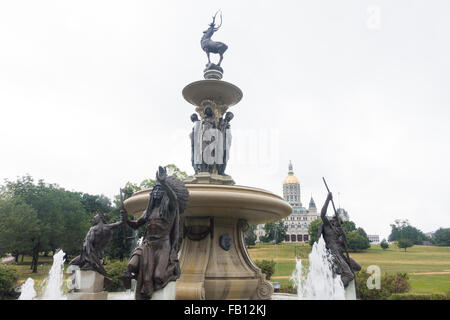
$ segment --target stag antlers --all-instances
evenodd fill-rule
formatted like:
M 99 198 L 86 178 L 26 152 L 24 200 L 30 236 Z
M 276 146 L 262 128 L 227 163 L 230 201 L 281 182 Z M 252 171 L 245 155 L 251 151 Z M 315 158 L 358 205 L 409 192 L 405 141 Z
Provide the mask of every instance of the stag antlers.
M 214 31 L 216 31 L 221 27 L 222 23 L 222 14 L 221 10 L 218 10 L 214 16 L 213 15 L 213 20 L 211 24 L 209 24 L 213 27 Z M 220 11 L 220 17 L 221 21 L 219 26 L 217 27 L 215 27 L 215 19 L 217 15 L 217 13 L 219 13 Z

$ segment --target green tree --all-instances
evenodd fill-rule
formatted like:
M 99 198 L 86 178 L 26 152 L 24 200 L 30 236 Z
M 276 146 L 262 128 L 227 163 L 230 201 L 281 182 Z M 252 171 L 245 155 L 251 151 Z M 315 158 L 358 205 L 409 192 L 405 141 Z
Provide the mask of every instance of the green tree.
M 110 199 L 103 195 L 93 195 L 86 193 L 80 193 L 81 201 L 82 204 L 85 210 L 88 214 L 94 214 L 98 212 L 101 212 L 106 213 L 112 210 L 111 201 Z
M 113 234 L 113 238 L 105 249 L 105 255 L 112 259 L 119 259 L 122 261 L 124 257 L 129 255 L 133 249 L 134 243 L 133 238 L 140 238 L 145 233 L 145 226 L 141 226 L 136 232 L 130 228 L 125 228 L 126 231 L 121 230 Z M 124 197 L 127 198 L 137 192 L 146 189 L 152 188 L 156 182 L 156 180 L 152 178 L 146 178 L 138 184 L 129 182 L 122 188 L 125 194 Z M 112 223 L 120 219 L 120 210 L 121 204 L 120 199 L 120 195 L 116 195 L 111 210 L 108 215 Z M 168 176 L 172 175 L 181 180 L 187 179 L 187 174 L 172 163 L 165 166 Z
M 13 299 L 14 294 L 13 289 L 18 279 L 18 275 L 16 270 L 9 266 L 0 263 L 0 300 L 7 299 Z
M 383 239 L 380 244 L 380 247 L 384 250 L 388 249 L 389 247 L 389 245 L 387 241 L 385 240 L 387 239 Z
M 245 233 L 245 243 L 248 247 L 249 246 L 255 245 L 257 239 L 256 230 L 256 225 L 251 225 L 247 230 Z
M 359 235 L 365 240 L 361 243 L 361 249 L 359 250 L 364 250 L 370 248 L 370 241 L 364 229 L 360 227 L 358 227 L 356 231 L 360 234 Z
M 317 241 L 318 241 L 319 236 L 318 233 L 319 228 L 322 222 L 323 221 L 319 218 L 311 222 L 308 227 L 309 239 L 309 243 L 311 246 Z
M 89 218 L 82 204 L 80 193 L 67 191 L 55 184 L 48 184 L 41 180 L 35 183 L 31 176 L 27 175 L 12 182 L 7 180 L 1 191 L 1 198 L 25 203 L 35 211 L 38 222 L 39 231 L 32 240 L 32 251 L 31 249 L 32 261 L 31 268 L 35 274 L 37 270 L 38 261 L 40 252 L 51 251 L 55 252 L 58 247 L 69 253 L 79 253 L 82 241 L 89 227 Z
M 10 199 L 0 199 L 0 257 L 10 253 L 15 257 L 15 261 L 18 262 L 18 258 L 20 254 L 28 254 L 32 251 L 33 245 L 33 240 L 39 233 L 39 221 L 37 217 L 36 211 L 25 203 L 18 200 Z
M 397 246 L 400 248 L 404 249 L 406 253 L 407 248 L 411 247 L 415 244 L 414 243 L 412 240 L 408 239 L 400 239 L 398 240 L 397 241 Z
M 367 239 L 356 230 L 353 231 L 349 232 L 346 234 L 347 242 L 347 246 L 349 250 L 356 251 L 364 250 L 371 246 L 367 243 Z
M 434 233 L 433 237 L 433 241 L 436 245 L 441 246 L 450 246 L 450 228 L 440 228 Z
M 276 244 L 280 243 L 284 240 L 286 235 L 287 227 L 283 222 L 282 220 L 278 220 L 280 221 L 267 223 L 264 228 L 265 230 L 265 236 L 262 236 L 261 239 L 262 242 L 275 242 Z
M 388 240 L 392 242 L 393 241 L 397 241 L 401 239 L 408 239 L 414 243 L 412 244 L 420 244 L 427 239 L 426 235 L 423 232 L 412 226 L 410 224 L 407 220 L 395 220 L 395 224 L 391 224 L 391 233 L 389 236 Z
M 136 235 L 134 230 L 128 227 L 121 226 L 118 230 L 114 232 L 111 240 L 105 249 L 105 256 L 107 256 L 111 259 L 120 259 L 122 262 L 124 258 L 129 256 L 134 248 L 133 247 L 134 242 L 133 240 L 136 236 L 140 237 L 139 236 L 139 231 L 143 231 L 145 227 L 141 227 Z M 108 213 L 109 223 L 116 222 L 120 220 L 120 207 L 118 206 Z
M 345 233 L 352 232 L 350 231 L 354 231 L 356 230 L 356 226 L 354 222 L 350 221 L 346 221 L 342 223 L 342 227 Z

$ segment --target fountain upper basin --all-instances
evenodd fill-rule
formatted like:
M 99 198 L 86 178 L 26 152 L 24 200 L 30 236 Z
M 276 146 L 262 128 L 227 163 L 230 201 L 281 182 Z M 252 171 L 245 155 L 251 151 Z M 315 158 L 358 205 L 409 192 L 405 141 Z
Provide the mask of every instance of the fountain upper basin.
M 235 219 L 245 219 L 249 225 L 271 222 L 279 220 L 289 215 L 292 211 L 291 206 L 280 197 L 268 191 L 256 188 L 232 185 L 192 184 L 185 184 L 190 194 L 190 199 L 189 204 L 182 216 L 209 217 L 217 217 Z M 149 195 L 152 189 L 146 189 L 138 192 L 124 202 L 124 206 L 128 213 L 138 218 L 146 208 L 149 200 Z

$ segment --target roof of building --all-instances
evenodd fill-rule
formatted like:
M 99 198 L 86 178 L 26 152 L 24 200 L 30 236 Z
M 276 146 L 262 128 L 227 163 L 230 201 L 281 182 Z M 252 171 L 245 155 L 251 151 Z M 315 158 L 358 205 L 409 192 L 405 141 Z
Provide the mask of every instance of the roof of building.
M 317 208 L 316 207 L 315 203 L 312 197 L 311 198 L 309 204 L 309 209 Z

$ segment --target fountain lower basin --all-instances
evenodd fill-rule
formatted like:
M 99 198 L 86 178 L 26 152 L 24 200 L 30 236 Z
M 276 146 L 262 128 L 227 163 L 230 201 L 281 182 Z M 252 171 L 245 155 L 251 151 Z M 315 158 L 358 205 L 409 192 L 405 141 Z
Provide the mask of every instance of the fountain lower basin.
M 265 223 L 281 219 L 289 215 L 292 210 L 291 206 L 280 197 L 268 191 L 251 187 L 230 185 L 194 184 L 185 184 L 190 194 L 189 205 L 181 217 L 183 241 L 180 253 L 181 276 L 176 285 L 176 299 L 205 299 L 209 300 L 220 299 L 270 299 L 273 292 L 272 286 L 251 259 L 244 244 L 244 233 L 248 225 Z M 123 203 L 128 212 L 136 217 L 140 216 L 147 206 L 151 189 L 147 189 L 136 193 Z

